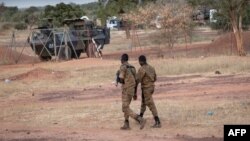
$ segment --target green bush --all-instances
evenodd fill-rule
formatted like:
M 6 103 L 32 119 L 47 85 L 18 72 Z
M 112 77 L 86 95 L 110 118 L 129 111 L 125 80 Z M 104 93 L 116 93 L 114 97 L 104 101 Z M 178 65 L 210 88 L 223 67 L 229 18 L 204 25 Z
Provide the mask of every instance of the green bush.
M 22 30 L 27 29 L 27 25 L 26 24 L 21 22 L 22 23 L 18 23 L 15 25 L 15 29 L 20 30 Z

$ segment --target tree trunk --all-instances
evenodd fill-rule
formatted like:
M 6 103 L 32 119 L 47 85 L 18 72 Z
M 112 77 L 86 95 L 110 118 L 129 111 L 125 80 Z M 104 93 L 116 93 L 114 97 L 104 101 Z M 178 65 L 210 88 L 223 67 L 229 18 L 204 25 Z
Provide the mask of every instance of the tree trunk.
M 234 35 L 236 40 L 236 45 L 239 57 L 240 56 L 245 56 L 246 54 L 243 46 L 243 42 L 242 35 L 240 34 L 243 34 L 238 31 L 236 31 L 235 33 L 234 31 Z
M 236 17 L 238 16 L 234 13 L 231 13 L 231 21 L 233 29 L 234 34 L 236 41 L 236 45 L 239 57 L 240 56 L 246 56 L 246 54 L 243 44 L 243 37 L 242 22 L 242 17 L 240 14 L 238 22 Z
M 126 38 L 129 39 L 130 39 L 131 35 L 130 34 L 130 27 L 126 26 L 125 28 Z

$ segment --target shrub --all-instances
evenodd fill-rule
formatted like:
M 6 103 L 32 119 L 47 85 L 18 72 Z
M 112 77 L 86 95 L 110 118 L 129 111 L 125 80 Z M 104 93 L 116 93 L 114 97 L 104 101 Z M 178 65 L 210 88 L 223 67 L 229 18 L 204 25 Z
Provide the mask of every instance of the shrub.
M 26 24 L 21 22 L 22 23 L 18 23 L 15 25 L 15 29 L 20 30 L 22 30 L 27 29 L 27 25 Z
M 12 28 L 13 28 L 13 24 L 9 23 L 3 23 L 1 27 L 1 30 L 8 30 Z

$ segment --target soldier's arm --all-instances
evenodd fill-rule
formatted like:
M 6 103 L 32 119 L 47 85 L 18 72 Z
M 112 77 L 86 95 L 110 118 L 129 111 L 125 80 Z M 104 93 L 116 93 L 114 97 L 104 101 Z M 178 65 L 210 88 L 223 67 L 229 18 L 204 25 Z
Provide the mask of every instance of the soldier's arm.
M 145 72 L 141 67 L 138 71 L 137 75 L 136 76 L 136 80 L 137 84 L 141 83 L 143 76 L 144 78 Z
M 140 68 L 138 71 L 137 75 L 136 73 L 136 90 L 138 85 L 138 84 L 142 82 L 143 77 L 144 77 L 146 72 L 145 72 L 143 68 Z M 137 94 L 134 99 L 135 101 L 137 98 Z
M 157 75 L 155 69 L 154 70 L 154 75 L 155 73 L 154 77 L 154 81 L 157 81 Z
M 133 98 L 135 100 L 137 100 L 137 92 L 138 84 L 136 80 L 135 91 Z
M 132 72 L 135 78 L 136 83 L 135 88 L 135 92 L 133 96 L 133 100 L 137 100 L 137 89 L 138 85 L 136 73 L 136 69 L 134 68 L 131 70 L 134 72 Z
M 119 69 L 116 73 L 116 81 L 115 79 L 116 83 L 116 86 L 118 86 L 119 81 L 120 83 L 119 74 L 120 74 L 120 70 Z
M 120 69 L 119 73 L 120 71 L 119 76 L 119 82 L 123 84 L 124 84 L 125 75 L 126 71 L 126 66 L 122 66 L 121 65 Z

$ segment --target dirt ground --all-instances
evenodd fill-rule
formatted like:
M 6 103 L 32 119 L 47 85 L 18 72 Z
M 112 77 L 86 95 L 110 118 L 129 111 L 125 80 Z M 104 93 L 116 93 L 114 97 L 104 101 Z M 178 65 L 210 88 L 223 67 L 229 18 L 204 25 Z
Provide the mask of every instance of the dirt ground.
M 55 64 L 41 63 L 34 66 L 25 64 L 21 65 L 3 66 L 0 68 L 2 75 L 11 74 L 9 77 L 10 82 L 6 82 L 6 79 L 2 79 L 0 83 L 2 86 L 0 104 L 1 111 L 0 118 L 0 140 L 8 140 L 12 141 L 21 140 L 25 141 L 36 140 L 42 141 L 53 140 L 116 140 L 160 140 L 183 141 L 223 141 L 223 124 L 245 124 L 250 123 L 250 74 L 222 75 L 194 75 L 172 76 L 160 76 L 156 84 L 156 88 L 154 96 L 162 123 L 162 128 L 158 129 L 153 129 L 149 127 L 153 124 L 153 119 L 148 108 L 146 114 L 147 123 L 145 129 L 139 131 L 139 126 L 135 121 L 131 119 L 131 131 L 122 131 L 119 129 L 123 122 L 123 116 L 121 110 L 121 105 L 120 88 L 109 83 L 70 87 L 59 86 L 61 81 L 67 81 L 68 77 L 76 78 L 72 72 L 66 70 L 81 64 L 93 64 L 91 65 L 82 66 L 76 70 L 93 70 L 95 67 L 119 65 L 115 61 L 105 60 L 101 63 L 99 59 L 83 59 L 59 63 Z M 42 89 L 34 86 L 44 80 L 49 83 L 59 83 L 57 88 L 52 88 L 47 84 L 48 89 Z M 132 107 L 138 114 L 140 104 L 140 99 L 132 102 Z M 66 66 L 62 71 L 52 71 L 52 68 L 60 68 Z M 23 70 L 22 73 L 14 71 Z M 140 97 L 140 89 L 138 93 Z
M 151 113 L 148 108 L 145 114 L 147 121 L 145 128 L 141 131 L 138 124 L 130 118 L 131 130 L 127 131 L 121 131 L 120 127 L 123 123 L 123 115 L 121 109 L 121 90 L 120 86 L 116 87 L 112 84 L 115 72 L 119 68 L 120 62 L 116 60 L 123 51 L 119 51 L 114 53 L 111 51 L 106 53 L 103 60 L 87 58 L 62 62 L 44 62 L 28 64 L 6 65 L 0 66 L 0 141 L 62 141 L 67 140 L 78 141 L 135 141 L 145 140 L 152 141 L 167 141 L 223 141 L 223 126 L 226 124 L 250 124 L 250 73 L 240 73 L 221 74 L 207 73 L 185 74 L 173 76 L 167 75 L 159 75 L 156 84 L 155 92 L 153 96 L 155 101 L 162 124 L 162 128 L 154 129 L 150 127 L 154 122 Z M 155 61 L 161 61 L 165 56 L 159 56 L 159 51 L 147 49 L 146 54 Z M 139 113 L 140 103 L 140 89 L 138 89 L 138 100 L 132 102 L 131 107 L 136 113 Z M 133 64 L 137 63 L 135 60 L 141 52 L 130 53 Z M 205 44 L 200 43 L 189 46 L 194 50 Z M 185 52 L 185 48 L 181 48 L 182 52 Z M 244 59 L 250 60 L 248 56 Z

